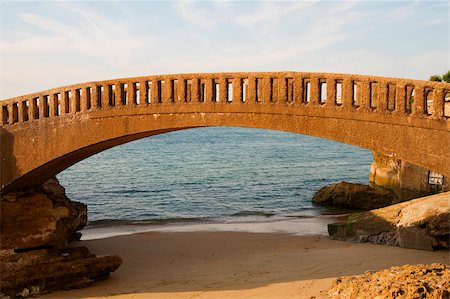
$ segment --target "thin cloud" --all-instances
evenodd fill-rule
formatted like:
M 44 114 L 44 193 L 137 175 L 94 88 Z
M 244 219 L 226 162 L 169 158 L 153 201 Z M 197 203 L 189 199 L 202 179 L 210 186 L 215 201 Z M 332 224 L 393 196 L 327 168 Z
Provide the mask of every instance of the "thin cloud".
M 77 8 L 70 11 L 75 17 L 79 21 L 75 24 L 68 25 L 50 18 L 28 13 L 20 13 L 19 18 L 41 30 L 40 33 L 33 36 L 29 36 L 17 41 L 1 42 L 2 50 L 7 53 L 12 51 L 17 52 L 29 52 L 30 46 L 34 49 L 34 53 L 40 52 L 47 53 L 70 53 L 73 55 L 80 55 L 93 57 L 109 64 L 126 63 L 133 57 L 133 51 L 141 47 L 147 46 L 151 43 L 152 39 L 148 37 L 145 39 L 135 35 L 127 27 L 125 23 L 109 20 L 100 15 Z
M 276 22 L 286 14 L 294 14 L 300 11 L 304 10 L 313 5 L 316 1 L 305 1 L 301 2 L 289 3 L 284 2 L 280 4 L 275 2 L 263 2 L 256 11 L 250 13 L 238 15 L 234 20 L 237 25 L 242 26 L 251 26 L 258 25 L 262 23 L 267 22 L 271 23 Z

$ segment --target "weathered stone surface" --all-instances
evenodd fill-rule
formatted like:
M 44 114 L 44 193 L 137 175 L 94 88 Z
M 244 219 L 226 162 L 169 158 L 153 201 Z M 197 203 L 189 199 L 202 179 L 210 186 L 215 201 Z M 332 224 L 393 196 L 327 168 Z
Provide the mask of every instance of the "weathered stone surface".
M 54 247 L 58 248 L 67 246 L 69 241 L 77 238 L 76 232 L 86 225 L 87 219 L 87 208 L 84 204 L 71 201 L 67 198 L 63 187 L 59 185 L 56 179 L 51 179 L 40 187 L 37 188 L 11 192 L 2 196 L 1 207 L 1 250 L 10 249 L 22 250 L 26 249 L 44 247 Z
M 410 163 L 391 155 L 387 155 L 374 151 L 373 154 L 374 160 L 371 167 L 369 179 L 372 184 L 394 190 L 398 196 L 402 201 L 429 195 L 442 191 L 450 191 L 450 182 L 448 177 L 443 177 L 443 185 L 434 185 L 429 183 L 429 169 Z
M 394 193 L 388 189 L 380 188 L 374 188 L 366 185 L 343 182 L 338 183 L 323 187 L 315 193 L 312 200 L 316 203 L 356 209 L 368 210 L 391 205 L 396 198 Z
M 448 249 L 449 245 L 450 199 L 450 192 L 428 196 L 370 211 L 351 215 L 345 223 L 328 224 L 328 229 L 330 236 L 334 239 L 373 243 L 378 244 L 397 245 L 401 247 L 430 250 L 443 248 Z
M 349 276 L 343 277 L 339 277 L 333 284 L 327 293 L 332 298 L 361 298 L 359 299 L 388 298 L 416 299 L 425 298 L 450 298 L 450 267 L 445 264 L 432 264 L 430 265 L 413 265 L 395 266 L 389 269 L 383 270 L 376 272 L 367 272 L 359 276 L 353 277 Z
M 15 297 L 23 297 L 34 296 L 54 290 L 61 289 L 80 288 L 88 286 L 94 281 L 106 279 L 109 275 L 109 273 L 115 271 L 121 264 L 121 259 L 117 256 L 111 256 L 97 257 L 89 252 L 87 248 L 83 247 L 74 247 L 57 250 L 53 249 L 49 250 L 47 249 L 1 255 L 0 259 L 2 267 L 1 284 L 1 293 L 8 296 Z
M 87 220 L 87 210 L 84 204 L 70 201 L 65 194 L 64 189 L 54 177 L 42 185 L 32 189 L 24 189 L 11 192 L 2 195 L 1 206 L 1 239 L 0 262 L 1 266 L 0 289 L 0 296 L 22 297 L 33 296 L 58 289 L 63 289 L 85 287 L 94 281 L 107 278 L 110 272 L 114 271 L 121 265 L 121 259 L 117 256 L 97 257 L 89 252 L 87 248 L 70 248 L 68 243 L 80 237 L 77 231 L 85 225 Z
M 285 131 L 325 138 L 384 153 L 445 175 L 450 176 L 449 128 L 447 118 L 443 116 L 444 94 L 450 87 L 449 83 L 348 74 L 297 72 L 236 72 L 232 73 L 170 74 L 89 82 L 39 92 L 2 101 L 0 112 L 0 156 L 1 166 L 0 189 L 4 192 L 23 187 L 35 186 L 77 162 L 111 147 L 138 139 L 172 131 L 211 126 L 235 126 Z M 433 110 L 424 107 L 425 88 L 433 98 Z M 411 100 L 411 91 L 415 90 L 414 101 L 410 111 L 406 111 L 405 100 Z M 358 86 L 358 94 L 364 95 L 358 104 L 353 98 L 354 83 Z M 321 102 L 320 89 L 327 82 L 327 97 Z M 395 97 L 385 89 L 390 86 L 400 93 Z M 341 83 L 341 94 L 338 99 L 336 85 Z M 375 110 L 370 104 L 375 98 L 378 104 Z M 309 93 L 304 92 L 309 81 Z M 394 111 L 388 110 L 386 102 Z M 60 101 L 53 100 L 56 95 Z

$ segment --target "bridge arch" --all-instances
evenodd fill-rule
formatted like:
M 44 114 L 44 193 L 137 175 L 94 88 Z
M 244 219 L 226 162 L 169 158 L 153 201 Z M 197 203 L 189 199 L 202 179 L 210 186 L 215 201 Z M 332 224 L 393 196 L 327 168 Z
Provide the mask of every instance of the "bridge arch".
M 368 76 L 321 73 L 278 72 L 274 73 L 231 73 L 166 75 L 130 78 L 85 83 L 53 89 L 0 102 L 1 106 L 1 181 L 2 191 L 38 184 L 77 162 L 105 149 L 137 139 L 177 130 L 210 126 L 230 126 L 278 130 L 320 137 L 354 145 L 387 154 L 393 154 L 397 157 L 450 176 L 450 121 L 445 112 L 445 96 L 450 90 L 450 84 L 446 83 Z

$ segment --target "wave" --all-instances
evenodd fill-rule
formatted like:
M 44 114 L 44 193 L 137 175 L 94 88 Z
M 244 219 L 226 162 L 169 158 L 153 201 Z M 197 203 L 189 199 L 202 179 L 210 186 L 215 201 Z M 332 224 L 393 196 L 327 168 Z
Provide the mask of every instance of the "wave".
M 88 221 L 87 227 L 104 227 L 108 226 L 131 225 L 159 225 L 179 223 L 205 222 L 209 222 L 210 218 L 206 217 L 176 217 L 172 218 L 168 218 L 146 219 L 103 219 L 98 220 Z
M 269 217 L 277 215 L 273 212 L 259 211 L 241 211 L 230 215 L 231 217 L 235 217 L 252 216 L 262 216 Z

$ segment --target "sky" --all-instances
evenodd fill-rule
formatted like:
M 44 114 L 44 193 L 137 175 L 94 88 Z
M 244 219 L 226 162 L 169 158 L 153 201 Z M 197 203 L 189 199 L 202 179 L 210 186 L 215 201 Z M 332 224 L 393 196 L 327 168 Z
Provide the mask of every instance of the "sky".
M 38 2 L 0 1 L 0 100 L 70 84 L 118 78 L 162 74 L 209 72 L 270 71 L 293 71 L 347 73 L 418 79 L 428 79 L 431 74 L 444 74 L 449 68 L 449 1 L 224 1 L 135 1 L 124 1 Z

